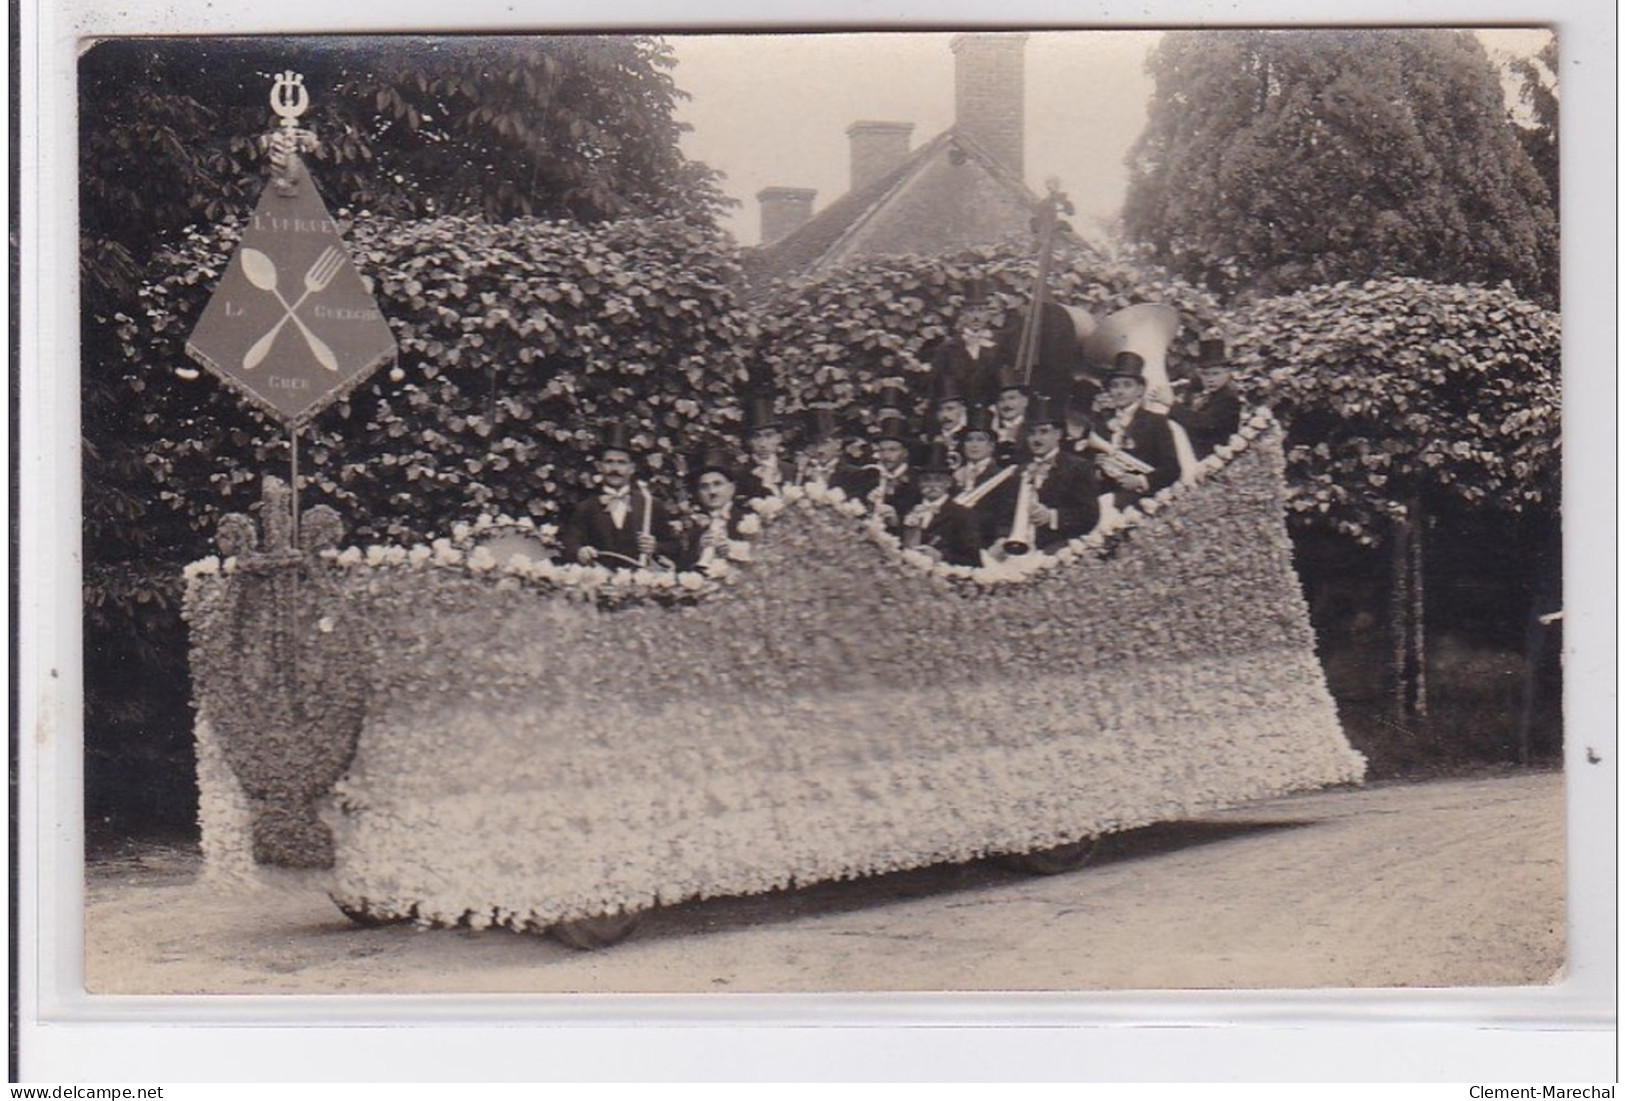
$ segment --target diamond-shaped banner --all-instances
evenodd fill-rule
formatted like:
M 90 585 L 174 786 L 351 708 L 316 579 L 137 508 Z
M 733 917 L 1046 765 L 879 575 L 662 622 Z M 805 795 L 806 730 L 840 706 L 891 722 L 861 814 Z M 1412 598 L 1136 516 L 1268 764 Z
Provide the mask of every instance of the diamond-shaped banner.
M 300 424 L 395 357 L 396 341 L 364 284 L 306 168 L 292 156 L 267 185 L 227 269 L 187 344 L 187 354 L 289 425 Z

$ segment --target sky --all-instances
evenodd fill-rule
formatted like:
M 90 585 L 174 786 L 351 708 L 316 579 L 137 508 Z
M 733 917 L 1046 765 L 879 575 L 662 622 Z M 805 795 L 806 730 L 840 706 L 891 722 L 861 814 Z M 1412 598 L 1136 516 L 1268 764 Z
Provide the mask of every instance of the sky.
M 685 154 L 724 172 L 723 190 L 742 203 L 724 223 L 743 246 L 760 243 L 757 192 L 767 186 L 816 188 L 815 213 L 846 193 L 849 173 L 847 126 L 857 120 L 912 122 L 911 146 L 917 148 L 953 124 L 952 33 L 896 33 L 727 36 L 668 35 L 678 60 L 673 79 L 690 97 L 677 116 L 693 128 L 682 140 Z M 1160 37 L 1159 31 L 1029 32 L 1026 50 L 1026 181 L 1038 193 L 1054 177 L 1077 209 L 1071 223 L 1083 235 L 1100 239 L 1123 205 L 1127 184 L 1126 154 L 1143 128 L 1153 83 L 1145 71 L 1145 59 Z M 1494 58 L 1536 53 L 1548 35 L 1544 30 L 1479 31 Z

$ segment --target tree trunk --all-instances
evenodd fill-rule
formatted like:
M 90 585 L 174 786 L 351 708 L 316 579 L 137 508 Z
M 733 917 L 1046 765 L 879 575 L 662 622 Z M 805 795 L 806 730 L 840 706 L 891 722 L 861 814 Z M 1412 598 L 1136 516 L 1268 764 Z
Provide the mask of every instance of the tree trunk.
M 1426 519 L 1421 497 L 1412 497 L 1407 503 L 1405 514 L 1394 521 L 1390 551 L 1391 573 L 1390 616 L 1392 709 L 1395 722 L 1425 718 L 1427 714 L 1425 595 L 1423 580 L 1423 542 Z

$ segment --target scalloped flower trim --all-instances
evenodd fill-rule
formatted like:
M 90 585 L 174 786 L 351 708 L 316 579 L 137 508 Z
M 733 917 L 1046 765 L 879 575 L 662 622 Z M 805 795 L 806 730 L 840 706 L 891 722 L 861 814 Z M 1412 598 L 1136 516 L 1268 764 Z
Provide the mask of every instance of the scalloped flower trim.
M 617 570 L 534 557 L 520 552 L 500 559 L 479 541 L 503 534 L 529 535 L 545 547 L 556 543 L 557 525 L 538 525 L 531 519 L 483 514 L 473 521 L 453 523 L 450 536 L 413 546 L 375 545 L 321 551 L 321 557 L 344 569 L 441 569 L 472 577 L 496 577 L 501 584 L 524 585 L 611 604 L 642 599 L 696 602 L 716 593 L 739 576 L 734 564 L 752 561 L 747 544 L 698 572 L 654 569 Z M 775 495 L 748 501 L 753 513 L 742 521 L 741 533 L 753 537 L 790 508 L 826 507 L 858 522 L 858 530 L 883 551 L 889 561 L 934 578 L 983 591 L 1021 584 L 1061 567 L 1101 555 L 1110 546 L 1171 507 L 1194 488 L 1225 469 L 1278 421 L 1266 406 L 1254 410 L 1234 436 L 1195 466 L 1192 476 L 1120 511 L 1108 511 L 1093 530 L 1050 552 L 1036 552 L 989 565 L 970 567 L 939 563 L 919 551 L 902 549 L 900 540 L 870 516 L 864 503 L 835 488 L 788 486 Z M 184 576 L 189 580 L 234 572 L 235 560 L 209 556 L 185 566 Z

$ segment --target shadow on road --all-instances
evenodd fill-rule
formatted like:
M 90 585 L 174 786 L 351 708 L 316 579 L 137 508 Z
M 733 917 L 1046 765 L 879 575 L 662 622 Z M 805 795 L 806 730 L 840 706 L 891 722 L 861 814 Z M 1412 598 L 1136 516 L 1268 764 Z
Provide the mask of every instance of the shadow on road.
M 934 897 L 946 899 L 954 895 L 1014 884 L 1039 877 L 1009 868 L 995 857 L 957 864 L 947 864 L 778 890 L 761 895 L 697 900 L 648 912 L 636 936 L 638 940 L 664 939 L 793 922 L 805 918 L 835 915 Z M 1088 876 L 1092 868 L 1131 862 L 1247 836 L 1315 825 L 1316 819 L 1275 820 L 1246 820 L 1169 822 L 1102 837 L 1089 864 L 1064 876 Z

